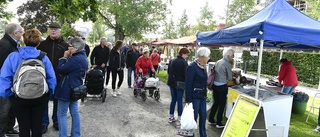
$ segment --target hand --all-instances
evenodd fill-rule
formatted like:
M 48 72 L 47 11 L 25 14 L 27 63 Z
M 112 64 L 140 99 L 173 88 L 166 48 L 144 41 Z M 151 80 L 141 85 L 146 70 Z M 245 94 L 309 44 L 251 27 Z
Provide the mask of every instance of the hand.
M 151 70 L 154 74 L 155 70 L 154 69 Z
M 92 65 L 92 68 L 96 68 L 98 66 L 96 65 Z
M 142 69 L 139 69 L 139 72 L 142 73 L 143 72 Z
M 65 58 L 69 58 L 70 55 L 70 51 L 68 50 L 64 52 L 64 56 Z
M 105 68 L 105 64 L 104 62 L 101 66 L 101 68 Z

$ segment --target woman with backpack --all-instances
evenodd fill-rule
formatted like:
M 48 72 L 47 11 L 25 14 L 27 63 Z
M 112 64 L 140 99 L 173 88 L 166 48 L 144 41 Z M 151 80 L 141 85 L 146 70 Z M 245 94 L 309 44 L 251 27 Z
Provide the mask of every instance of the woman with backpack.
M 72 98 L 72 90 L 83 85 L 83 80 L 85 76 L 86 71 L 88 68 L 88 62 L 86 54 L 84 49 L 85 45 L 81 38 L 73 38 L 69 40 L 69 46 L 67 51 L 65 51 L 64 56 L 60 59 L 57 67 L 57 71 L 62 77 L 59 82 L 56 88 L 55 98 L 58 100 L 58 108 L 57 113 L 59 124 L 58 122 L 59 128 L 59 137 L 68 137 L 68 122 L 67 113 L 69 108 L 72 119 L 71 134 L 72 137 L 80 137 L 80 117 L 78 109 L 78 100 Z
M 6 59 L 1 70 L 0 81 L 1 85 L 0 96 L 9 97 L 13 110 L 19 124 L 19 137 L 29 137 L 31 132 L 33 137 L 42 137 L 42 118 L 44 111 L 45 107 L 49 100 L 49 94 L 53 94 L 56 86 L 56 78 L 54 70 L 52 65 L 48 57 L 43 53 L 39 50 L 36 49 L 36 47 L 42 40 L 42 35 L 40 31 L 36 29 L 30 29 L 24 32 L 23 30 L 14 33 L 23 33 L 23 41 L 27 46 L 17 48 L 19 52 L 12 52 Z M 31 65 L 36 63 L 38 66 Z M 17 86 L 19 85 L 25 85 L 23 86 Z M 27 69 L 29 71 L 24 71 Z M 24 74 L 29 74 L 25 76 Z M 45 76 L 43 75 L 45 72 Z

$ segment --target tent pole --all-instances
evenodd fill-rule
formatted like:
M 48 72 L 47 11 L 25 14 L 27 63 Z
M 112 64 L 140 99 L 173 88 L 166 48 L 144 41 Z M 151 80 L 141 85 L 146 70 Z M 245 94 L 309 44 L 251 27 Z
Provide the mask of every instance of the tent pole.
M 258 97 L 259 93 L 260 79 L 261 66 L 262 60 L 263 49 L 264 41 L 262 38 L 260 41 L 260 47 L 259 52 L 260 50 L 259 54 L 260 52 L 259 56 L 258 67 L 257 74 L 256 85 L 255 98 L 258 99 L 259 95 Z
M 280 59 L 278 60 L 282 59 L 283 54 L 283 50 L 284 49 L 280 48 Z

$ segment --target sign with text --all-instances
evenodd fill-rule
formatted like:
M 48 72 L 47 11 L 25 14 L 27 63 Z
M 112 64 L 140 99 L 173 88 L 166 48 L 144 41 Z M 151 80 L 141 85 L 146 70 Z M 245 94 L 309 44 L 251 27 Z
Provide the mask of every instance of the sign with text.
M 239 95 L 238 98 L 225 127 L 221 135 L 221 137 L 246 137 L 248 136 L 256 118 L 261 106 L 261 102 L 251 97 L 246 96 L 242 95 Z

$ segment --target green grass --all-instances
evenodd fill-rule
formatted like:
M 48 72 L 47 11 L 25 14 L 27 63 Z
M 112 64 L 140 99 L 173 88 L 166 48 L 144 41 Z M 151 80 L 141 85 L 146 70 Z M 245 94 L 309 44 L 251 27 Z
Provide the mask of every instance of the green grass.
M 310 107 L 314 98 L 310 96 L 307 104 L 306 111 L 304 114 L 296 114 L 292 113 L 291 116 L 289 132 L 289 137 L 313 137 L 320 136 L 320 133 L 315 132 L 314 129 L 317 125 L 317 118 L 319 113 L 318 111 L 320 110 L 316 109 L 314 115 L 311 111 L 311 114 L 309 118 L 309 123 L 306 123 L 306 118 L 307 118 Z M 158 78 L 159 76 L 160 80 L 166 83 L 167 83 L 167 77 L 166 79 L 167 73 L 167 71 L 159 71 Z M 315 100 L 315 104 L 316 106 L 320 106 L 320 99 Z M 315 119 L 313 118 L 316 117 Z

